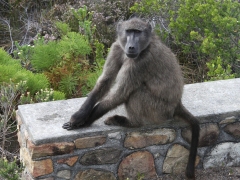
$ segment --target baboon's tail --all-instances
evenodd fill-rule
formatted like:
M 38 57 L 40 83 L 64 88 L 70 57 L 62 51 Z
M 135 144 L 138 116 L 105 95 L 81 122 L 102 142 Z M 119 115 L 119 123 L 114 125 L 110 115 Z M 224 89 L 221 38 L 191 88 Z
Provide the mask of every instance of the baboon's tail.
M 192 137 L 190 151 L 188 162 L 186 170 L 186 174 L 187 178 L 191 179 L 195 179 L 195 172 L 194 174 L 195 168 L 195 162 L 197 153 L 197 149 L 199 138 L 199 133 L 200 129 L 198 119 L 193 116 L 182 104 L 183 103 L 179 103 L 174 113 L 174 117 L 182 119 L 188 123 L 190 124 L 192 132 Z

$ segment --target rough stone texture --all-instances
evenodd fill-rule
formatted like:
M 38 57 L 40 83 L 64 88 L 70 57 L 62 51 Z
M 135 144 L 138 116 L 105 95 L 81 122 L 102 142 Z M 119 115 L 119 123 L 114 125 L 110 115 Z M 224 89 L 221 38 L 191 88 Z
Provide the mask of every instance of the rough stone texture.
M 174 129 L 170 129 L 162 128 L 164 129 L 160 129 L 154 130 L 150 132 L 133 132 L 127 135 L 124 142 L 124 146 L 130 148 L 142 148 L 148 146 L 154 145 L 165 144 L 172 142 L 176 137 L 176 133 Z
M 212 120 L 212 116 L 221 115 L 230 115 L 225 117 L 233 116 L 235 114 L 240 112 L 239 106 L 240 100 L 240 78 L 236 78 L 238 79 L 224 80 L 215 81 L 200 83 L 188 84 L 184 86 L 184 91 L 182 100 L 185 107 L 195 116 L 208 121 L 209 116 Z
M 77 111 L 86 99 L 87 98 L 79 98 L 66 100 L 22 105 L 18 106 L 18 114 L 22 120 L 29 132 L 29 135 L 33 143 L 37 145 L 53 142 L 63 142 L 67 140 L 72 141 L 79 137 L 88 136 L 99 133 L 107 132 L 115 130 L 121 130 L 121 127 L 113 126 L 108 126 L 104 124 L 104 120 L 108 117 L 115 114 L 126 115 L 124 107 L 120 106 L 107 114 L 94 123 L 93 125 L 87 128 L 83 128 L 72 131 L 68 131 L 62 128 L 62 124 L 69 120 L 72 114 Z M 226 118 L 240 112 L 239 106 L 240 102 L 240 78 L 236 79 L 191 84 L 189 84 L 184 86 L 183 103 L 190 112 L 197 117 L 204 119 L 201 121 L 206 121 L 208 117 L 212 119 L 219 115 L 224 115 Z
M 105 143 L 106 141 L 106 136 L 92 136 L 94 137 L 89 137 L 79 138 L 74 141 L 76 148 L 81 149 L 94 147 L 99 146 Z
M 88 152 L 81 158 L 80 163 L 84 165 L 108 164 L 118 163 L 120 156 L 122 152 L 123 151 L 118 149 L 112 148 L 102 148 L 97 150 Z
M 47 160 L 33 161 L 32 160 L 30 167 L 32 167 L 32 169 L 30 169 L 30 171 L 33 177 L 36 177 L 49 174 L 53 172 L 53 164 L 51 159 L 45 159 Z
M 57 163 L 60 164 L 66 164 L 70 166 L 72 166 L 77 162 L 78 158 L 78 156 L 73 156 L 75 157 L 64 158 L 66 159 L 61 159 L 57 160 Z
M 21 118 L 18 113 L 16 113 L 17 127 L 18 131 L 20 128 L 20 127 L 23 123 Z
M 240 166 L 240 143 L 226 142 L 227 143 L 222 143 L 215 146 L 205 157 L 203 163 L 204 168 L 216 167 L 227 166 L 231 166 L 236 167 Z
M 230 116 L 232 117 L 228 117 L 223 120 L 218 124 L 222 125 L 220 124 L 225 124 L 232 123 L 236 121 L 236 117 L 234 116 Z
M 30 174 L 25 168 L 22 172 L 22 174 L 21 179 L 24 180 L 34 180 Z M 54 180 L 54 179 L 53 178 L 53 180 Z
M 21 180 L 36 180 L 36 178 L 33 178 L 29 173 L 29 171 L 28 173 L 25 169 L 22 173 L 22 175 Z M 54 178 L 52 177 L 49 177 L 45 178 L 37 178 L 40 180 L 54 180 Z
M 19 144 L 22 146 L 23 142 L 23 140 L 22 133 L 19 131 L 18 130 L 17 136 Z
M 118 176 L 120 180 L 125 180 L 128 178 L 130 179 L 128 180 L 133 180 L 137 179 L 138 175 L 143 175 L 144 179 L 145 180 L 153 180 L 157 179 L 157 175 L 155 169 L 154 160 L 152 154 L 147 151 L 139 151 L 131 154 L 124 158 L 122 162 L 120 163 L 118 171 Z
M 217 140 L 219 135 L 219 129 L 217 124 L 215 123 L 208 123 L 206 124 L 202 124 L 200 127 L 200 133 L 198 147 L 202 147 L 207 146 L 214 144 Z M 191 130 L 188 128 L 187 128 L 182 131 L 182 136 L 190 145 L 191 139 Z
M 28 151 L 27 148 L 21 148 L 20 151 L 20 156 L 22 160 L 25 167 L 29 170 L 30 174 L 34 177 L 36 177 L 52 173 L 53 171 L 53 163 L 51 159 L 47 159 L 43 160 L 35 161 L 32 160 Z
M 33 159 L 41 157 L 56 155 L 68 154 L 74 151 L 72 150 L 75 148 L 74 143 L 70 142 L 71 143 L 67 142 L 57 143 L 39 145 L 39 146 L 34 145 L 30 140 L 28 140 L 27 145 L 28 148 L 30 152 L 30 154 Z
M 71 177 L 71 172 L 68 170 L 63 170 L 58 172 L 57 173 L 57 177 L 63 178 L 66 179 L 70 179 Z
M 166 173 L 171 173 L 175 174 L 183 172 L 185 172 L 185 171 L 187 164 L 189 154 L 189 150 L 188 150 L 182 146 L 178 144 L 174 144 L 168 151 L 166 157 L 164 161 L 163 168 L 163 172 Z M 199 163 L 200 159 L 197 155 L 195 166 Z
M 228 125 L 224 128 L 224 131 L 228 133 L 229 134 L 230 134 L 235 137 L 238 138 L 240 138 L 240 122 L 235 122 L 237 123 L 233 123 Z
M 109 133 L 108 136 L 111 140 L 112 139 L 121 140 L 122 136 L 120 132 L 115 132 L 113 133 Z
M 22 147 L 27 147 L 27 139 L 29 138 L 28 135 L 27 131 L 24 129 L 19 129 L 18 133 L 17 134 L 19 145 Z
M 116 180 L 115 176 L 112 174 L 114 173 L 102 171 L 91 169 L 87 170 L 81 171 L 76 175 L 75 180 Z
M 27 148 L 23 147 L 21 148 L 20 149 L 20 158 L 22 161 L 24 166 L 28 167 L 26 168 L 30 167 L 31 162 L 32 160 L 30 156 L 29 151 L 28 152 Z
M 117 174 L 121 172 L 123 176 L 128 177 L 129 180 L 144 177 L 148 180 L 153 179 L 157 177 L 156 172 L 160 175 L 164 172 L 175 173 L 180 171 L 185 172 L 189 151 L 183 147 L 189 146 L 186 141 L 190 141 L 191 133 L 186 130 L 182 131 L 187 125 L 179 121 L 167 120 L 155 130 L 156 126 L 150 127 L 134 128 L 125 128 L 114 126 L 107 126 L 103 123 L 106 118 L 114 114 L 126 115 L 123 105 L 119 107 L 98 120 L 92 126 L 70 131 L 65 130 L 61 127 L 81 105 L 85 100 L 85 98 L 76 99 L 19 106 L 17 117 L 19 122 L 18 129 L 20 133 L 18 133 L 20 144 L 20 156 L 29 175 L 25 180 L 29 180 L 70 179 L 77 175 L 79 179 L 114 180 L 118 179 Z M 183 103 L 190 112 L 198 118 L 201 124 L 201 130 L 200 145 L 205 147 L 198 148 L 198 153 L 202 160 L 198 167 L 223 166 L 240 166 L 239 153 L 240 145 L 236 142 L 240 142 L 239 134 L 240 112 L 239 106 L 240 102 L 240 79 L 186 85 L 184 88 Z M 67 142 L 75 142 L 79 148 L 63 152 L 60 144 Z M 173 129 L 177 131 L 168 138 L 164 137 L 159 138 L 163 128 Z M 161 144 L 159 139 L 166 141 L 171 140 L 171 144 Z M 149 177 L 151 173 L 145 173 L 151 171 L 154 178 Z M 200 160 L 199 156 L 197 157 L 196 165 Z M 225 143 L 230 140 L 233 141 L 229 144 Z M 182 134 L 186 137 L 183 140 Z M 222 144 L 216 145 L 217 142 Z

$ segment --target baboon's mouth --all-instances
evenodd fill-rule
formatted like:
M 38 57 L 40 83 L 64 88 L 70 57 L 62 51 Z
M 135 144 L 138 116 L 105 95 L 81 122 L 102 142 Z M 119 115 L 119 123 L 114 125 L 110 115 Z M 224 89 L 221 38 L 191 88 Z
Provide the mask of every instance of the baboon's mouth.
M 138 55 L 136 52 L 136 54 L 132 53 L 127 53 L 127 55 L 126 53 L 127 57 L 131 58 L 135 58 L 139 56 Z

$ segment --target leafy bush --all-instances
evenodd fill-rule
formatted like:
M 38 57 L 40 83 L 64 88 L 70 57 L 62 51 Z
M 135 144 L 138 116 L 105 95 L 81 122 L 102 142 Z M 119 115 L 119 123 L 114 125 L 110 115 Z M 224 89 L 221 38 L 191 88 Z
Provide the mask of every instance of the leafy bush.
M 222 78 L 227 78 L 240 77 L 239 67 L 240 51 L 239 46 L 240 30 L 239 32 L 240 25 L 239 21 L 240 15 L 240 5 L 237 0 L 232 1 L 228 0 L 219 1 L 211 0 L 185 0 L 173 1 L 165 0 L 161 1 L 155 0 L 143 0 L 136 3 L 131 8 L 132 12 L 139 12 L 152 18 L 155 23 L 157 23 L 157 31 L 160 35 L 163 41 L 175 51 L 181 63 L 194 69 L 195 71 L 194 79 L 198 81 L 219 79 Z
M 81 33 L 71 31 L 71 28 L 69 24 L 61 22 L 56 22 L 56 25 L 59 29 L 62 38 L 58 41 L 50 42 L 46 43 L 37 41 L 33 51 L 31 62 L 34 69 L 46 75 L 50 82 L 50 86 L 55 90 L 58 90 L 64 92 L 68 98 L 71 97 L 86 95 L 93 87 L 97 79 L 96 75 L 98 76 L 101 71 L 104 57 L 104 45 L 100 43 L 95 38 L 93 34 L 95 33 L 95 27 L 91 21 L 92 16 L 88 11 L 86 6 L 77 10 L 73 9 L 71 11 L 73 15 L 77 20 L 78 25 Z
M 66 36 L 63 36 L 61 40 L 57 45 L 57 50 L 61 57 L 70 59 L 73 58 L 81 58 L 85 59 L 84 55 L 85 56 L 91 52 L 91 50 L 90 46 L 88 42 L 84 36 L 78 33 L 74 32 L 68 32 Z
M 0 50 L 0 54 L 3 56 L 0 56 L 0 69 L 1 73 L 0 80 L 0 84 L 4 82 L 8 82 L 13 81 L 11 82 L 17 83 L 21 81 L 25 81 L 27 82 L 28 90 L 29 91 L 33 94 L 42 89 L 49 87 L 49 82 L 47 78 L 42 74 L 35 74 L 30 71 L 27 70 L 22 68 L 20 64 L 20 61 L 12 59 L 6 52 L 1 49 Z
M 67 32 L 62 38 L 59 42 L 49 42 L 46 44 L 40 44 L 35 46 L 36 50 L 34 50 L 33 58 L 31 62 L 33 63 L 33 67 L 37 69 L 39 72 L 43 72 L 48 78 L 50 81 L 52 89 L 59 90 L 65 93 L 67 97 L 71 97 L 76 91 L 77 84 L 81 84 L 81 76 L 83 69 L 89 66 L 86 60 L 86 55 L 90 53 L 91 49 L 88 43 L 83 35 L 73 32 Z M 44 52 L 45 48 L 49 50 L 46 55 L 42 58 L 42 54 L 47 52 Z
M 7 180 L 20 180 L 21 178 L 20 179 L 21 175 L 21 172 L 23 169 L 22 165 L 17 165 L 16 160 L 12 162 L 9 162 L 5 159 L 1 159 L 0 157 L 0 177 L 1 177 Z
M 18 42 L 15 42 L 16 50 L 13 52 L 14 56 L 15 59 L 19 59 L 21 63 L 22 67 L 23 67 L 28 70 L 31 70 L 31 66 L 30 59 L 33 52 L 33 47 L 35 46 L 25 45 L 20 46 Z
M 71 32 L 71 30 L 70 26 L 66 23 L 58 21 L 58 22 L 55 23 L 55 24 L 57 28 L 60 32 L 60 34 L 64 36 L 65 34 L 66 36 L 68 32 Z
M 65 92 L 68 97 L 75 93 L 76 91 L 76 87 L 78 84 L 78 78 L 73 76 L 74 75 L 69 74 L 67 75 L 65 75 L 61 80 L 59 83 L 59 90 L 63 92 Z
M 0 64 L 3 65 L 16 65 L 20 67 L 22 66 L 19 66 L 19 62 L 17 60 L 13 60 L 11 56 L 5 52 L 1 47 L 0 50 Z
M 49 82 L 47 78 L 44 74 L 41 74 L 33 73 L 29 71 L 27 71 L 26 74 L 28 75 L 27 78 L 25 78 L 23 79 L 27 81 L 27 86 L 29 90 L 32 94 L 35 94 L 36 92 L 41 90 L 42 89 L 49 88 Z
M 58 91 L 53 91 L 53 100 L 64 100 L 66 95 L 62 92 Z
M 229 67 L 231 64 L 234 71 L 234 65 L 239 57 L 240 50 L 237 44 L 239 40 L 240 36 L 240 32 L 238 31 L 240 28 L 240 24 L 238 20 L 240 16 L 240 4 L 236 1 L 232 1 L 226 0 L 222 1 L 208 0 L 203 0 L 200 1 L 194 0 L 189 1 L 183 1 L 180 7 L 177 12 L 172 12 L 171 21 L 169 25 L 176 43 L 181 47 L 185 55 L 190 55 L 197 59 L 199 63 L 206 64 L 208 61 L 210 65 L 215 63 L 217 67 L 221 67 L 223 69 L 220 71 L 216 71 L 215 69 L 211 69 L 208 64 L 209 71 L 207 79 L 218 79 L 218 77 L 228 78 L 236 76 Z
M 32 57 L 31 56 L 31 61 L 33 68 L 40 72 L 44 70 L 47 70 L 57 64 L 60 60 L 60 55 L 61 54 L 57 53 L 57 42 L 53 41 L 51 41 L 47 43 L 49 44 L 41 44 L 37 45 L 34 47 L 34 51 Z

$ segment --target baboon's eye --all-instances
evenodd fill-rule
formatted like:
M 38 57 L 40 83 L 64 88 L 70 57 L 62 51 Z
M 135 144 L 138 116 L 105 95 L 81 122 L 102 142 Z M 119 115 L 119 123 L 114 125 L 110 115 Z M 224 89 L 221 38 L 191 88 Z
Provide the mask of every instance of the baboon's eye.
M 141 33 L 141 31 L 139 30 L 134 30 L 135 33 Z
M 129 33 L 141 33 L 141 31 L 136 29 L 127 29 L 126 32 Z

